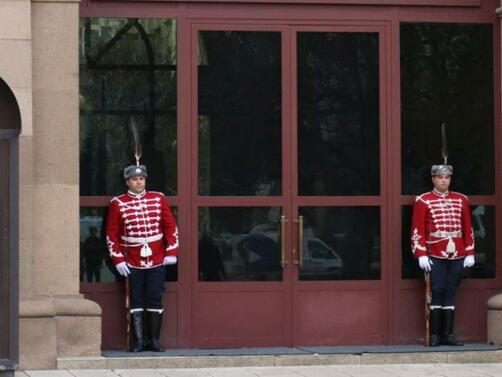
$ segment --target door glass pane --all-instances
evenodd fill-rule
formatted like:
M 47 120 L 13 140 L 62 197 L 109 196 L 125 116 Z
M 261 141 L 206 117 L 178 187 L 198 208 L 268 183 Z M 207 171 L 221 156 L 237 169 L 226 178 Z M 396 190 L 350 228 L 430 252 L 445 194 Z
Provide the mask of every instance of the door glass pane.
M 0 139 L 0 170 L 2 173 L 2 179 L 0 179 L 0 358 L 9 358 L 9 321 L 10 307 L 9 303 L 10 297 L 10 283 L 9 258 L 10 254 L 9 245 L 9 157 L 9 141 Z
M 381 273 L 380 259 L 381 252 L 380 229 L 380 207 L 301 207 L 298 212 L 304 216 L 303 241 L 303 265 L 300 269 L 300 280 L 379 280 Z
M 106 243 L 106 225 L 107 207 L 80 207 L 80 282 L 92 283 L 122 282 L 123 278 L 118 273 L 110 258 Z M 177 265 L 166 266 L 166 281 L 177 281 Z M 171 207 L 173 215 L 177 218 L 177 207 Z
M 298 105 L 299 189 L 300 195 L 376 195 L 380 194 L 379 123 L 379 57 L 378 34 L 373 33 L 298 32 Z
M 80 51 L 80 193 L 87 196 L 120 194 L 123 190 L 122 172 L 124 167 L 134 162 L 131 133 L 129 123 L 134 122 L 138 129 L 143 146 L 143 162 L 149 170 L 148 184 L 150 189 L 163 192 L 168 195 L 175 195 L 177 191 L 176 71 L 176 25 L 174 20 L 148 19 L 132 19 L 90 18 L 81 20 Z
M 199 34 L 198 95 L 199 132 L 198 137 L 199 165 L 199 195 L 261 196 L 279 195 L 281 191 L 281 168 L 282 164 L 281 151 L 281 33 L 275 32 L 204 31 Z
M 106 217 L 107 207 L 80 207 L 80 282 L 107 282 L 122 281 L 121 277 L 117 272 L 110 258 L 106 243 Z
M 474 237 L 475 235 L 475 248 L 476 252 L 475 259 L 476 262 L 473 268 L 464 269 L 464 277 L 477 278 L 484 279 L 495 278 L 496 267 L 495 238 L 495 207 L 487 205 L 470 205 Z M 418 267 L 418 263 L 414 258 L 411 251 L 410 241 L 410 237 L 412 213 L 412 206 L 402 206 L 402 279 L 408 279 L 423 278 L 423 271 Z
M 440 126 L 444 122 L 447 128 L 449 155 L 449 161 L 454 167 L 453 189 L 467 194 L 485 195 L 494 194 L 494 109 L 493 86 L 493 50 L 492 25 L 485 24 L 401 23 L 401 40 L 402 151 L 402 194 L 417 194 L 431 189 L 430 166 L 441 162 L 441 141 Z
M 281 255 L 279 242 L 279 219 L 281 211 L 279 207 L 204 207 L 199 209 L 199 281 L 282 281 L 282 269 L 280 263 Z

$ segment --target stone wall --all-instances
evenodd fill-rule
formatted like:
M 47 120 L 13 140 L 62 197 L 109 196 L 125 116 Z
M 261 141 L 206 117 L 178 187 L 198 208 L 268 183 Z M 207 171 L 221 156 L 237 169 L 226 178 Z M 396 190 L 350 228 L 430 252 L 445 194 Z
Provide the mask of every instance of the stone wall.
M 58 357 L 99 355 L 101 342 L 101 310 L 98 305 L 83 298 L 79 293 L 79 152 L 78 64 L 79 2 L 74 0 L 59 1 L 1 0 L 0 8 L 0 76 L 13 90 L 21 111 L 22 129 L 19 141 L 19 229 L 19 286 L 20 296 L 19 343 L 20 365 L 22 369 L 38 369 L 55 368 Z

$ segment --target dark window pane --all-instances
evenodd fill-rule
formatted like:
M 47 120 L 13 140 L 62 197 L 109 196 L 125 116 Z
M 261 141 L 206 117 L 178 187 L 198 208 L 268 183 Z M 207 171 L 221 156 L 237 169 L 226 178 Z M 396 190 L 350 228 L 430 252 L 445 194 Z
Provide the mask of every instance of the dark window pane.
M 102 282 L 120 282 L 124 280 L 118 273 L 110 258 L 106 243 L 106 225 L 107 207 L 80 207 L 80 281 L 97 283 Z M 177 265 L 166 267 L 166 281 L 177 281 Z M 171 207 L 174 217 L 178 216 L 176 207 Z
M 410 241 L 411 233 L 411 222 L 412 218 L 413 206 L 402 206 L 402 238 L 401 242 L 402 248 L 402 279 L 408 279 L 423 278 L 424 275 L 413 255 L 411 248 L 411 239 Z
M 199 155 L 199 195 L 279 195 L 282 189 L 281 183 L 281 35 L 276 32 L 262 32 L 204 31 L 199 34 L 198 99 L 199 123 L 198 145 Z
M 233 207 L 205 207 L 199 209 L 199 281 L 277 281 L 282 280 L 282 269 L 280 263 L 280 248 L 278 235 L 280 210 L 278 207 L 255 207 L 251 208 Z
M 110 258 L 106 243 L 106 219 L 107 207 L 80 207 L 80 282 L 107 282 L 122 281 L 121 277 L 117 272 Z
M 9 306 L 10 296 L 10 281 L 11 277 L 9 269 L 10 258 L 9 241 L 9 149 L 9 141 L 0 139 L 0 170 L 2 173 L 2 179 L 0 179 L 0 358 L 9 358 L 9 331 L 10 327 L 9 322 L 10 304 Z
M 401 84 L 402 106 L 402 193 L 407 194 L 416 194 L 430 189 L 430 165 L 441 162 L 441 148 L 440 125 L 444 122 L 447 127 L 449 150 L 449 161 L 454 167 L 453 189 L 468 194 L 486 195 L 494 193 L 494 123 L 492 26 L 477 24 L 456 24 L 402 23 L 401 28 Z
M 168 265 L 165 267 L 166 271 L 165 281 L 170 282 L 176 282 L 178 279 L 178 263 L 177 263 L 173 265 Z M 175 219 L 178 224 L 178 208 L 173 206 L 169 206 Z M 181 240 L 181 253 L 183 252 L 182 243 L 183 243 Z M 179 258 L 178 261 L 179 263 Z
M 124 167 L 134 162 L 134 157 L 129 122 L 134 122 L 138 128 L 143 147 L 143 162 L 149 170 L 148 185 L 150 189 L 173 195 L 177 194 L 176 66 L 175 20 L 110 19 L 98 18 L 81 20 L 80 59 L 80 181 L 81 195 L 116 195 L 124 190 L 122 171 Z
M 304 217 L 303 265 L 300 271 L 300 280 L 380 280 L 381 269 L 380 215 L 379 207 L 301 207 L 299 211 Z
M 3 80 L 0 79 L 0 130 L 20 130 L 21 125 L 20 122 L 20 115 L 18 106 L 15 97 L 10 89 Z
M 475 257 L 476 263 L 474 267 L 466 271 L 466 276 L 473 278 L 496 278 L 496 264 L 495 241 L 496 236 L 495 219 L 495 206 L 481 205 L 470 206 L 471 210 L 472 221 L 475 240 L 475 245 L 476 255 Z
M 298 101 L 299 191 L 300 195 L 376 195 L 380 194 L 379 163 L 379 58 L 378 33 L 335 33 L 305 32 L 298 34 Z
M 487 279 L 495 277 L 495 206 L 475 205 L 470 207 L 474 234 L 475 238 L 476 262 L 475 267 L 464 270 L 464 277 Z M 418 263 L 412 255 L 410 243 L 410 235 L 412 212 L 412 206 L 402 206 L 402 222 L 403 226 L 402 231 L 402 278 L 406 279 L 423 278 L 423 271 L 418 267 Z

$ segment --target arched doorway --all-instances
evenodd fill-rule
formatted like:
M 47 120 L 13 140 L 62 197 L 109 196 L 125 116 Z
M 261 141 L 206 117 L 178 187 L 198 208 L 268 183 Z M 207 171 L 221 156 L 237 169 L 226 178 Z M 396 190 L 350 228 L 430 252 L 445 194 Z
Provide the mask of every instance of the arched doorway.
M 19 108 L 13 92 L 4 81 L 0 78 L 0 170 L 2 176 L 0 180 L 0 369 L 4 370 L 0 375 L 13 376 L 18 360 L 18 245 L 18 146 L 17 140 L 21 127 L 21 121 Z

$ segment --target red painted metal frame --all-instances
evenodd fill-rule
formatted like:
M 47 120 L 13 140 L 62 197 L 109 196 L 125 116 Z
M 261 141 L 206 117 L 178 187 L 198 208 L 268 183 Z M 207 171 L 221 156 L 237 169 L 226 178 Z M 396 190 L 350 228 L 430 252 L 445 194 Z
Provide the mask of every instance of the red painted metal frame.
M 248 3 L 261 4 L 309 5 L 382 5 L 415 6 L 444 7 L 479 7 L 481 4 L 481 0 L 180 0 L 114 0 L 118 2 L 125 2 L 129 1 L 134 2 L 149 2 L 174 3 L 209 3 L 213 4 L 217 3 L 230 4 Z M 96 2 L 107 1 L 115 1 L 113 0 L 95 0 Z
M 399 29 L 401 22 L 491 23 L 493 27 L 494 75 L 494 119 L 495 167 L 501 164 L 500 105 L 500 48 L 499 21 L 494 12 L 499 5 L 496 0 L 483 1 L 479 8 L 457 7 L 462 1 L 447 2 L 451 6 L 430 8 L 418 6 L 395 7 L 359 6 L 337 6 L 335 13 L 333 7 L 322 5 L 272 4 L 271 0 L 264 4 L 236 4 L 225 1 L 208 3 L 202 2 L 114 2 L 83 0 L 81 6 L 81 17 L 121 17 L 176 18 L 178 30 L 178 186 L 178 196 L 170 198 L 171 204 L 178 207 L 180 231 L 184 252 L 180 259 L 178 282 L 168 285 L 168 293 L 176 293 L 179 301 L 177 338 L 172 347 L 194 347 L 194 308 L 200 293 L 224 291 L 240 292 L 267 289 L 305 290 L 330 288 L 331 283 L 299 282 L 292 268 L 283 275 L 292 283 L 287 287 L 280 287 L 281 283 L 253 283 L 217 284 L 198 282 L 196 253 L 197 237 L 197 207 L 202 206 L 265 206 L 282 204 L 286 210 L 285 214 L 291 220 L 299 205 L 377 205 L 381 207 L 382 235 L 382 280 L 377 283 L 377 288 L 386 290 L 386 311 L 388 315 L 385 326 L 388 335 L 384 341 L 388 343 L 405 343 L 416 342 L 420 329 L 421 320 L 417 322 L 413 305 L 421 295 L 422 281 L 401 279 L 401 206 L 411 204 L 414 197 L 401 194 L 401 138 Z M 381 114 L 389 114 L 381 125 L 381 195 L 377 197 L 333 197 L 296 197 L 297 187 L 280 197 L 197 197 L 196 97 L 195 70 L 193 59 L 193 32 L 202 26 L 218 29 L 223 25 L 252 30 L 282 30 L 283 60 L 295 63 L 285 46 L 293 44 L 295 40 L 289 37 L 289 28 L 344 26 L 361 26 L 381 28 L 381 49 L 385 48 L 385 56 L 381 55 L 381 73 L 387 77 L 381 88 Z M 466 341 L 485 341 L 485 302 L 490 295 L 498 292 L 502 284 L 502 258 L 496 258 L 496 279 L 471 279 L 463 281 L 460 291 L 460 307 L 470 307 L 460 313 L 460 327 L 464 329 L 469 324 Z M 470 197 L 471 204 L 487 204 L 496 206 L 496 229 L 500 228 L 502 217 L 502 174 L 496 167 L 495 172 L 495 195 Z M 294 99 L 286 93 L 295 93 L 296 82 L 287 83 L 286 77 L 295 70 L 292 65 L 283 69 L 283 108 L 290 108 L 283 115 L 283 124 L 294 124 Z M 115 284 L 94 284 L 82 283 L 82 292 L 119 292 Z M 296 141 L 296 134 L 291 134 L 283 127 L 283 155 L 292 156 Z M 298 181 L 293 175 L 295 160 L 286 161 L 283 157 L 283 186 Z M 106 206 L 109 197 L 81 197 L 81 206 Z M 367 282 L 340 281 L 333 284 L 348 291 L 367 287 Z M 285 324 L 294 338 L 293 320 Z M 496 252 L 500 255 L 501 239 L 496 239 Z M 296 240 L 290 238 L 287 246 L 289 251 Z M 289 222 L 289 234 L 293 233 Z
M 392 98 L 392 108 L 400 109 L 400 81 L 399 28 L 400 22 L 483 23 L 491 23 L 493 27 L 493 40 L 494 140 L 495 194 L 484 196 L 470 196 L 470 204 L 475 205 L 487 204 L 496 206 L 495 222 L 496 230 L 500 228 L 502 217 L 501 197 L 502 177 L 500 170 L 501 146 L 500 87 L 500 42 L 499 21 L 494 12 L 498 5 L 496 1 L 484 2 L 482 9 L 478 9 L 474 14 L 457 9 L 429 13 L 425 10 L 409 9 L 400 9 L 392 14 L 392 50 L 398 52 L 392 56 L 393 72 L 391 82 Z M 391 241 L 391 247 L 395 252 L 391 265 L 394 284 L 390 288 L 394 314 L 396 319 L 392 325 L 392 339 L 397 343 L 407 343 L 418 340 L 406 334 L 406 322 L 398 319 L 416 317 L 417 310 L 410 309 L 405 300 L 405 291 L 415 292 L 415 296 L 423 300 L 423 281 L 401 279 L 400 263 L 402 223 L 401 218 L 401 209 L 403 205 L 412 205 L 415 197 L 402 194 L 401 175 L 388 174 L 390 189 L 389 193 L 392 198 L 392 207 L 388 214 L 395 234 Z M 459 327 L 469 332 L 463 338 L 468 342 L 484 342 L 486 338 L 486 300 L 498 291 L 502 285 L 502 261 L 500 257 L 501 241 L 500 237 L 496 237 L 496 279 L 464 279 L 459 290 L 459 305 L 457 306 Z M 401 172 L 401 113 L 395 110 L 392 114 L 392 134 L 390 140 L 389 171 Z M 422 319 L 414 321 L 416 326 L 422 326 Z M 424 303 L 417 302 L 417 307 Z

